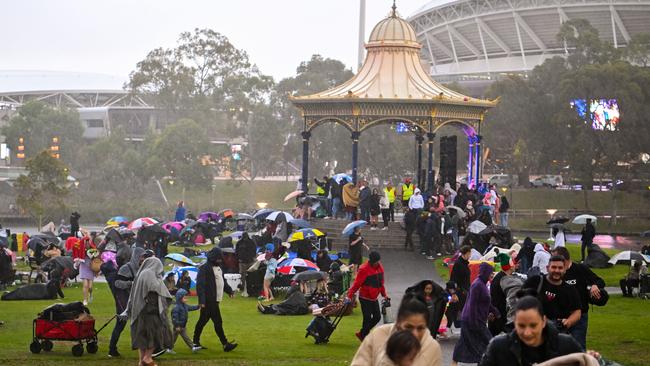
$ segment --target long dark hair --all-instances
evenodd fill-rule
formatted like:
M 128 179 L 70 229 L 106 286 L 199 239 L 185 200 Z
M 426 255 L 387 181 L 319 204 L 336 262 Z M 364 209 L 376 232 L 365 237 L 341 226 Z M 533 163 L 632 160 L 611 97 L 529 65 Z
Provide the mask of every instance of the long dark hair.
M 413 315 L 423 315 L 428 325 L 429 319 L 429 312 L 424 298 L 418 294 L 414 293 L 408 293 L 404 295 L 404 296 L 400 304 L 397 315 L 397 322 Z

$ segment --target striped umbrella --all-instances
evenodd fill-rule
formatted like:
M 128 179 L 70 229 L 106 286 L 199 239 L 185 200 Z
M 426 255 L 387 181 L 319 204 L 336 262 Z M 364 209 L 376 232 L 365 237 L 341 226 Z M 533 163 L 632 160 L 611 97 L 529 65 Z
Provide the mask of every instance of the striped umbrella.
M 291 275 L 296 273 L 296 268 L 301 268 L 305 270 L 311 270 L 318 271 L 319 269 L 317 265 L 310 261 L 299 258 L 295 258 L 291 259 L 287 259 L 282 262 L 278 265 L 277 272 L 281 274 L 287 275 Z

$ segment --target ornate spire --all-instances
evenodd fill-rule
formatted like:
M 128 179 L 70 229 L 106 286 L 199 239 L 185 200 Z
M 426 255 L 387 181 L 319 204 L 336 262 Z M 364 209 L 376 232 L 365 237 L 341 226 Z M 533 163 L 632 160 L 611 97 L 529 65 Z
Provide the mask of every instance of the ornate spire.
M 396 8 L 396 0 L 393 0 L 392 10 L 391 17 L 395 18 L 397 17 Z

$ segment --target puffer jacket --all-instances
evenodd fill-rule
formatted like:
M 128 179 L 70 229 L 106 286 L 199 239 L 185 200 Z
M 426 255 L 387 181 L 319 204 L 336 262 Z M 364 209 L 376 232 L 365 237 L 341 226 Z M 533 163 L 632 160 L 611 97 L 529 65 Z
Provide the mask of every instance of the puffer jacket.
M 524 364 L 522 353 L 522 343 L 515 331 L 510 332 L 512 333 L 497 336 L 491 340 L 478 366 L 497 366 L 501 365 L 520 366 L 528 366 L 528 364 Z M 545 353 L 547 360 L 566 355 L 583 351 L 580 346 L 573 337 L 567 334 L 560 334 L 554 326 L 548 323 L 543 332 Z
M 355 355 L 350 365 L 353 366 L 376 366 L 393 365 L 386 353 L 386 344 L 389 338 L 396 330 L 394 324 L 387 324 L 375 327 L 364 340 Z M 428 329 L 420 341 L 421 349 L 412 361 L 412 366 L 442 366 L 442 353 L 441 348 L 437 341 L 432 337 Z
M 176 293 L 176 304 L 172 311 L 171 310 L 172 323 L 174 327 L 178 327 L 185 328 L 188 320 L 188 315 L 189 311 L 194 311 L 199 309 L 199 305 L 188 305 L 182 302 L 182 298 L 188 294 L 186 290 L 182 289 L 178 289 Z

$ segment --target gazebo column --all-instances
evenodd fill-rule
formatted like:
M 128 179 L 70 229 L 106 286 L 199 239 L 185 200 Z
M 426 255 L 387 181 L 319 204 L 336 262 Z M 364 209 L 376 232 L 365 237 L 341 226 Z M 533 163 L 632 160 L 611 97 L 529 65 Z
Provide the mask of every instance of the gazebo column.
M 422 146 L 424 139 L 423 135 L 421 134 L 416 134 L 417 150 L 417 187 L 421 187 L 423 186 L 422 173 Z
M 481 180 L 481 144 L 482 136 L 477 134 L 476 138 L 475 147 L 475 166 L 476 164 L 475 173 L 475 185 L 477 188 Z
M 360 135 L 360 131 L 353 131 L 351 135 L 352 143 L 352 175 L 353 183 L 355 184 L 357 183 L 358 167 L 358 143 Z
M 468 136 L 468 163 L 467 178 L 467 182 L 468 186 L 472 184 L 473 170 L 474 166 L 473 165 L 474 161 L 473 157 L 474 151 L 474 137 L 472 136 Z
M 303 131 L 302 134 L 303 141 L 302 162 L 302 188 L 303 192 L 308 192 L 308 180 L 309 182 L 308 176 L 309 144 L 309 140 L 311 136 L 311 131 Z
M 430 132 L 427 133 L 428 143 L 428 159 L 427 182 L 427 192 L 433 192 L 434 183 L 433 160 L 433 144 L 436 134 Z

